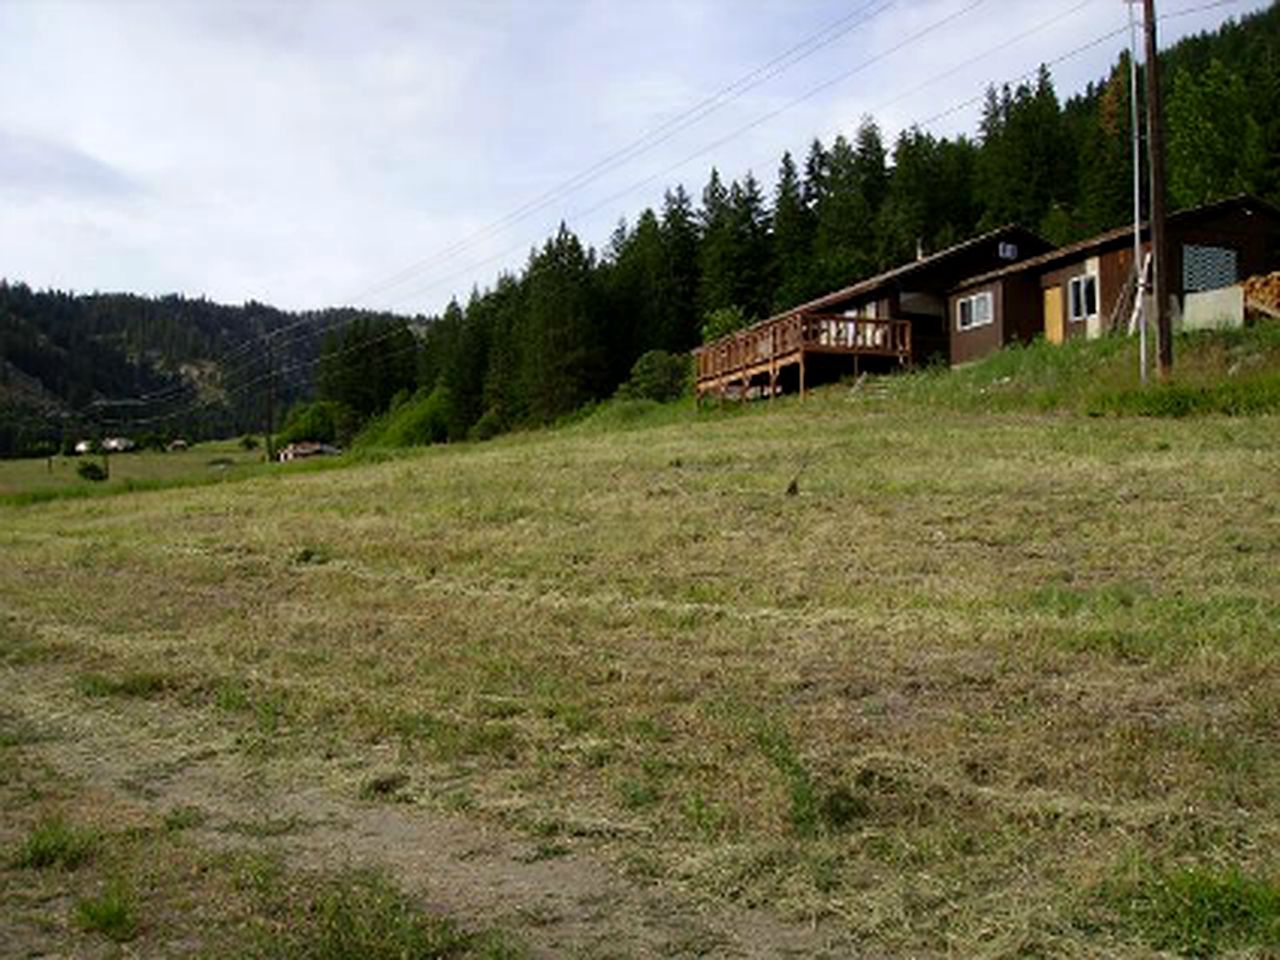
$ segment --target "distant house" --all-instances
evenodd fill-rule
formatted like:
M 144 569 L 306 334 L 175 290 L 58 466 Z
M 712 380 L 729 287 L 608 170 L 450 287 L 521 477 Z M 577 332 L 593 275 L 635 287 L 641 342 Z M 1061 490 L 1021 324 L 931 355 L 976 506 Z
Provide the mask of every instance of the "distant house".
M 784 392 L 866 368 L 888 369 L 949 355 L 948 293 L 965 279 L 1051 250 L 1050 243 L 1027 229 L 1014 225 L 995 230 L 812 300 L 695 350 L 698 397 L 711 393 L 762 397 Z
M 1029 340 L 1040 334 L 1055 344 L 1076 337 L 1096 338 L 1109 331 L 1127 328 L 1134 304 L 1133 229 L 1127 226 L 965 280 L 949 293 L 950 339 L 949 357 L 953 365 L 975 360 L 1010 342 Z M 1223 300 L 1206 294 L 1230 288 L 1250 276 L 1270 270 L 1280 258 L 1280 210 L 1255 197 L 1242 196 L 1176 212 L 1168 217 L 1166 230 L 1170 267 L 1169 290 L 1175 315 L 1193 317 Z M 1144 224 L 1142 235 L 1144 266 L 1149 256 L 1149 231 Z
M 109 437 L 103 439 L 101 445 L 104 452 L 126 452 L 134 449 L 136 445 L 131 439 L 124 437 Z
M 341 449 L 328 444 L 311 441 L 304 441 L 289 444 L 278 453 L 279 462 L 285 462 L 319 456 L 340 455 Z
M 91 453 L 94 447 L 93 441 L 89 440 L 82 440 L 76 442 L 73 449 L 76 455 L 83 455 Z
M 166 449 L 169 452 L 180 452 L 188 449 L 188 443 L 184 440 L 179 438 L 171 441 L 167 444 Z

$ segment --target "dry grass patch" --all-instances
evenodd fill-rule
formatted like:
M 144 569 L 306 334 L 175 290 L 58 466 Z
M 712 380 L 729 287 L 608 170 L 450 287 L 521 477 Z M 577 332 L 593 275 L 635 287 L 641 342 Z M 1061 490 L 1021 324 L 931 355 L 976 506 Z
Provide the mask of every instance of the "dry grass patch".
M 836 390 L 732 418 L 614 434 L 575 430 L 424 454 L 345 471 L 113 500 L 111 512 L 75 502 L 6 513 L 20 563 L 0 569 L 0 586 L 23 621 L 73 644 L 68 670 L 122 679 L 157 668 L 183 681 L 157 699 L 111 696 L 112 707 L 236 729 L 247 763 L 325 755 L 344 773 L 351 796 L 392 796 L 516 824 L 558 850 L 592 845 L 648 876 L 675 878 L 712 899 L 767 904 L 791 918 L 825 917 L 888 953 L 1141 952 L 1144 940 L 1116 913 L 1101 931 L 1078 922 L 1080 891 L 1098 890 L 1134 844 L 1148 862 L 1225 862 L 1254 877 L 1272 869 L 1261 852 L 1280 844 L 1280 712 L 1280 591 L 1275 420 L 1152 422 L 866 409 Z M 409 784 L 384 791 L 370 785 L 390 767 Z

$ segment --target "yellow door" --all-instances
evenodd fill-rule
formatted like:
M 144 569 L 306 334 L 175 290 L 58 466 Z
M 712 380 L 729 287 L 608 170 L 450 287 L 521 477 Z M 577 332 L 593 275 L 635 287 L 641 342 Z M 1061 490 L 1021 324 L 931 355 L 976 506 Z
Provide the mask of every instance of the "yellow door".
M 1058 285 L 1043 290 L 1044 306 L 1044 326 L 1046 339 L 1051 343 L 1060 344 L 1064 342 L 1065 334 L 1063 319 L 1063 305 L 1062 288 Z

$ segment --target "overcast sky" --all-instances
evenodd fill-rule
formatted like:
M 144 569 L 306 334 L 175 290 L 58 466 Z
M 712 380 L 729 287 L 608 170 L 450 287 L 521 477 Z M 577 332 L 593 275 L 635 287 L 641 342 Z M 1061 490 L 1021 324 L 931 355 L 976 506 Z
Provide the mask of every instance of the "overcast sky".
M 713 163 L 729 178 L 751 171 L 770 189 L 782 150 L 803 154 L 811 138 L 852 132 L 863 113 L 875 115 L 888 140 L 914 122 L 941 136 L 974 132 L 978 97 L 987 83 L 1012 80 L 1128 24 L 1124 0 L 526 0 L 288 2 L 0 0 L 0 275 L 42 288 L 196 294 L 235 304 L 252 298 L 290 309 L 340 304 L 430 312 L 524 262 L 530 248 L 563 219 L 591 245 L 603 245 L 617 220 L 660 202 L 664 187 L 683 182 L 696 199 Z M 1122 33 L 1052 66 L 1060 97 L 1103 75 L 1128 38 Z M 1161 44 L 1267 6 L 1266 0 L 1241 0 L 1162 21 Z M 1205 6 L 1208 0 L 1158 0 L 1162 16 Z

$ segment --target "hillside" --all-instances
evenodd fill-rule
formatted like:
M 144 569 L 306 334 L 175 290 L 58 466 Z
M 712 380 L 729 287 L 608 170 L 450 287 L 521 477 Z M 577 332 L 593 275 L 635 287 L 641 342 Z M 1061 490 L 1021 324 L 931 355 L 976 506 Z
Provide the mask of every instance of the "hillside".
M 234 435 L 264 429 L 267 339 L 275 348 L 277 401 L 281 410 L 313 392 L 314 370 L 326 331 L 359 320 L 388 320 L 384 315 L 346 309 L 294 314 L 256 303 L 231 306 L 173 295 L 154 299 L 126 294 L 76 294 L 34 290 L 0 280 L 0 457 L 38 453 L 63 446 L 67 439 L 120 432 L 137 438 L 148 434 L 202 438 Z
M 298 905 L 353 862 L 378 866 L 405 895 L 474 929 L 499 927 L 537 955 L 1078 956 L 1263 955 L 1280 947 L 1280 715 L 1276 417 L 1118 418 L 977 408 L 982 382 L 957 377 L 947 402 L 910 394 L 939 388 L 922 375 L 881 399 L 845 388 L 627 430 L 595 421 L 317 473 L 282 473 L 236 483 L 0 510 L 3 696 L 0 760 L 9 772 L 0 843 L 26 843 L 42 817 L 61 810 L 65 830 L 99 829 L 99 860 L 68 874 L 0 867 L 1 937 L 46 952 L 77 952 L 91 935 L 57 923 L 60 900 L 25 891 L 63 889 L 87 898 L 110 875 L 128 888 L 143 954 L 175 941 L 216 953 L 241 952 L 252 931 L 311 937 L 328 907 Z M 203 905 L 197 918 L 172 897 L 190 879 Z M 156 829 L 126 832 L 100 810 L 117 809 Z
M 674 184 L 657 207 L 634 213 L 598 251 L 563 227 L 532 253 L 524 269 L 416 324 L 426 333 L 416 354 L 377 329 L 361 347 L 358 319 L 395 324 L 404 319 L 339 310 L 297 317 L 256 303 L 234 308 L 178 297 L 33 293 L 19 284 L 0 287 L 0 369 L 38 380 L 55 416 L 38 402 L 5 400 L 12 392 L 0 380 L 0 455 L 38 452 L 83 429 L 213 436 L 263 429 L 264 335 L 302 319 L 308 322 L 276 343 L 282 360 L 281 407 L 313 394 L 343 404 L 353 427 L 378 415 L 402 392 L 441 390 L 443 434 L 453 441 L 554 421 L 612 395 L 639 357 L 652 350 L 684 353 L 704 339 L 787 307 L 1002 223 L 1017 222 L 1060 244 L 1124 223 L 1131 215 L 1127 63 L 1121 58 L 1106 77 L 1062 100 L 1047 69 L 1033 79 L 989 89 L 981 124 L 972 137 L 941 138 L 912 127 L 887 143 L 873 117 L 825 144 L 816 140 L 780 157 L 774 184 L 711 169 L 698 194 Z M 1183 41 L 1161 54 L 1167 97 L 1170 201 L 1176 209 L 1244 191 L 1280 201 L 1280 7 L 1274 6 Z M 343 326 L 345 361 L 331 368 L 328 385 L 312 363 L 323 348 L 315 329 Z M 144 404 L 102 404 L 160 391 L 160 399 Z

